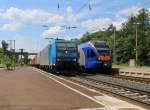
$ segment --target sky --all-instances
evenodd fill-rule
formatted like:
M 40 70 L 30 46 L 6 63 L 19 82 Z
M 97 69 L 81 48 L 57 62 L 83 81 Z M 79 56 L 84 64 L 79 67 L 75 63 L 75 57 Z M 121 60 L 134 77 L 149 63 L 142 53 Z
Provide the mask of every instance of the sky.
M 118 29 L 120 29 L 122 23 L 128 20 L 129 16 L 138 14 L 138 11 L 142 8 L 146 8 L 150 11 L 150 0 L 0 0 L 0 41 L 4 40 L 8 42 L 8 40 L 16 40 L 16 49 L 23 48 L 27 51 L 32 52 L 37 52 L 46 46 L 49 42 L 46 38 L 62 38 L 66 39 L 81 38 L 84 33 L 88 32 L 92 32 L 98 30 L 102 30 L 112 24 Z M 77 27 L 69 29 L 64 27 Z M 91 9 L 88 8 L 90 4 Z

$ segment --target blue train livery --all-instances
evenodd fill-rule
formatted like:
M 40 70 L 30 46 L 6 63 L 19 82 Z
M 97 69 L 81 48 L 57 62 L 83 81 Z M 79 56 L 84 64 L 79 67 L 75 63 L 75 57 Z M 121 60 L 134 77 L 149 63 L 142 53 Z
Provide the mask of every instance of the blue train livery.
M 81 70 L 88 71 L 94 70 L 98 71 L 105 70 L 111 70 L 112 66 L 111 53 L 109 46 L 105 43 L 107 42 L 101 41 L 95 41 L 93 40 L 82 44 L 78 46 L 79 58 L 79 63 Z
M 60 72 L 65 70 L 69 71 L 69 70 L 73 71 L 71 70 L 76 70 L 78 65 L 78 54 L 77 43 L 73 41 L 69 41 L 61 39 L 51 39 L 50 42 L 50 44 L 43 49 L 38 55 L 37 59 L 37 63 L 41 66 L 40 67 L 45 69 L 48 70 L 55 72 L 57 71 Z

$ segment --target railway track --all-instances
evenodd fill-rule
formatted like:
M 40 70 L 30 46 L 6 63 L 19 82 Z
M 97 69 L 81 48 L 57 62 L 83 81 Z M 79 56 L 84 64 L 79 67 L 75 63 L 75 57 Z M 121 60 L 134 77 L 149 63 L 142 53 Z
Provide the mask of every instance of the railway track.
M 133 81 L 137 82 L 146 83 L 150 83 L 150 79 L 148 78 L 135 77 L 131 76 L 120 75 L 116 74 L 118 75 L 110 76 L 111 77 L 117 78 L 121 79 Z
M 138 102 L 145 104 L 149 106 L 150 104 L 150 85 L 146 83 L 144 83 L 132 81 L 116 78 L 111 78 L 107 76 L 98 76 L 100 77 L 94 76 L 78 76 L 74 77 L 70 77 L 69 79 L 73 81 L 77 82 L 83 85 L 97 89 L 106 91 L 120 96 L 125 97 L 129 99 L 131 99 Z M 140 85 L 142 86 L 144 87 L 140 87 Z M 146 89 L 143 89 L 144 88 Z
M 115 75 L 116 76 L 110 75 L 93 75 L 82 74 L 78 75 L 73 75 L 73 77 L 60 76 L 73 81 L 79 83 L 83 85 L 97 89 L 97 90 L 101 90 L 118 95 L 122 97 L 126 97 L 127 98 L 146 105 L 150 106 L 150 82 L 144 79 L 140 79 L 123 76 Z

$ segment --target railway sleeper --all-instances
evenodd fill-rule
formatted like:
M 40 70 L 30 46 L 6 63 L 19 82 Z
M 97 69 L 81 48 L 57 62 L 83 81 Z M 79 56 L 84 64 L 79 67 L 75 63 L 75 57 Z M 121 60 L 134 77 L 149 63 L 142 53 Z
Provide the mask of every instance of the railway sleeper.
M 139 95 L 141 96 L 137 96 L 137 98 L 144 99 L 145 99 L 149 96 L 145 95 Z
M 130 97 L 135 96 L 139 95 L 139 93 L 138 93 L 129 93 L 124 95 L 128 96 L 132 96 Z
M 150 104 L 150 99 L 146 99 L 142 101 L 146 102 L 149 102 Z

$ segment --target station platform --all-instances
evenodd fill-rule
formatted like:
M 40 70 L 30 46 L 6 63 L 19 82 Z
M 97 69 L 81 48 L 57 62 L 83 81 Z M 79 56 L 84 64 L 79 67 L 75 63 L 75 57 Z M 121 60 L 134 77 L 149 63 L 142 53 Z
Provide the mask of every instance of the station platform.
M 119 70 L 119 74 L 122 75 L 130 76 L 137 77 L 146 78 L 150 78 L 150 67 L 136 67 L 122 66 L 114 66 L 114 68 L 118 68 Z
M 70 81 L 58 76 L 39 70 L 35 68 L 27 67 L 23 67 L 25 68 L 17 68 L 16 70 L 12 71 L 0 71 L 0 88 L 1 86 L 0 95 L 0 110 L 147 110 L 143 108 L 119 99 L 108 96 L 97 91 L 86 87 L 76 83 Z

